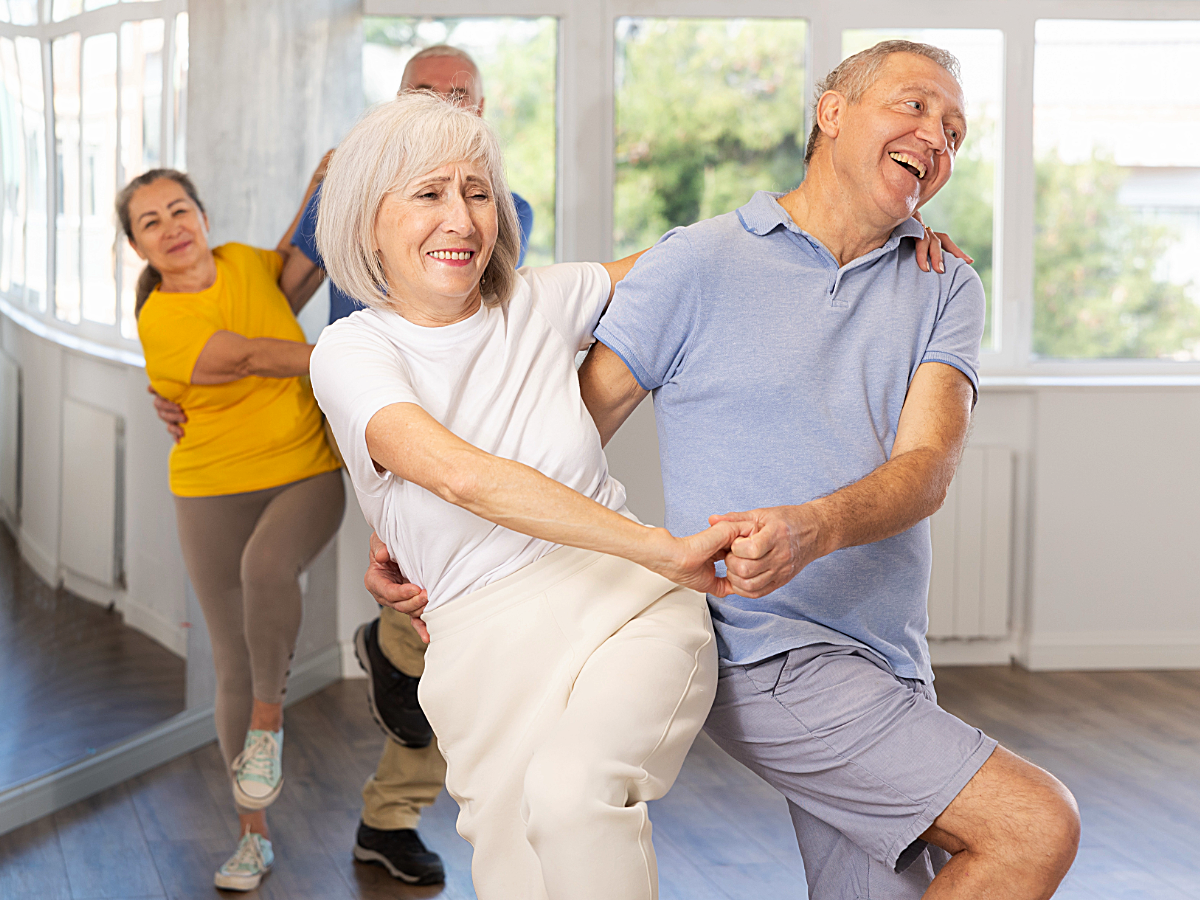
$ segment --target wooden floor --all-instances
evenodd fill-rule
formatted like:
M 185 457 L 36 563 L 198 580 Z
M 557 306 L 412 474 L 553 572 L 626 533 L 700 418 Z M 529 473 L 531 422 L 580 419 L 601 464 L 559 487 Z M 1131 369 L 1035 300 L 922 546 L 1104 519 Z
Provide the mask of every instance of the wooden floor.
M 941 669 L 938 681 L 943 705 L 1059 775 L 1077 795 L 1084 818 L 1083 844 L 1075 867 L 1057 896 L 1077 900 L 1191 900 L 1200 899 L 1200 672 L 1030 674 L 1014 668 Z M 218 753 L 211 745 L 0 839 L 0 896 L 8 900 L 83 900 L 93 898 L 213 898 L 212 873 L 234 846 L 236 827 Z M 380 868 L 353 863 L 350 852 L 358 819 L 361 783 L 374 765 L 382 741 L 366 710 L 363 681 L 341 682 L 288 710 L 284 793 L 271 811 L 278 865 L 254 896 L 281 900 L 437 897 L 450 900 L 474 897 L 469 884 L 469 849 L 453 830 L 454 808 L 444 793 L 422 822 L 422 837 L 446 859 L 449 880 L 444 888 L 413 889 L 392 880 Z M 694 747 L 675 789 L 652 809 L 664 900 L 793 900 L 805 897 L 802 867 L 781 798 L 702 737 Z
M 61 590 L 48 587 L 21 558 L 7 529 L 0 526 L 0 788 L 11 786 L 133 735 L 180 712 L 185 706 L 185 662 L 145 635 L 125 625 L 120 615 Z

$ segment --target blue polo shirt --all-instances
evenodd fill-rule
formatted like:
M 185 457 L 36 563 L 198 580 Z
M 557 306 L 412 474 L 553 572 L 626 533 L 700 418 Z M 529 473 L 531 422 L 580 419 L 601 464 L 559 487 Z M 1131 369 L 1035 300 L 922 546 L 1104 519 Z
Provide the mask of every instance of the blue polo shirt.
M 985 303 L 980 278 L 962 261 L 948 256 L 945 275 L 919 271 L 913 245 L 924 229 L 913 219 L 898 226 L 883 246 L 843 266 L 814 238 L 796 226 L 771 193 L 760 192 L 740 210 L 667 233 L 620 284 L 595 336 L 620 356 L 643 388 L 653 391 L 669 530 L 681 536 L 705 529 L 710 514 L 803 503 L 857 481 L 889 459 L 909 382 L 922 362 L 940 362 L 957 368 L 976 386 Z M 865 647 L 882 657 L 897 675 L 932 682 L 926 636 L 931 546 L 927 519 L 902 533 L 870 545 L 842 549 L 810 564 L 788 584 L 764 598 L 709 598 L 722 661 L 746 665 L 804 645 L 827 643 Z
M 307 204 L 290 242 L 300 248 L 308 259 L 324 269 L 323 261 L 317 249 L 315 233 L 322 185 L 319 185 Z M 518 267 L 523 264 L 533 224 L 534 214 L 530 204 L 514 192 L 512 196 L 516 208 L 521 237 Z M 329 286 L 330 309 L 329 324 L 364 307 L 331 282 Z

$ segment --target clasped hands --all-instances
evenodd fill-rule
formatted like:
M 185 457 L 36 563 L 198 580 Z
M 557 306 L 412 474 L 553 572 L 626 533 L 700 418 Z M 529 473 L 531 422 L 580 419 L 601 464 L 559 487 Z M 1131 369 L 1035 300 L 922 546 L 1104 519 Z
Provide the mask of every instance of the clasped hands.
M 779 589 L 799 573 L 806 565 L 830 551 L 822 548 L 822 518 L 811 503 L 797 506 L 774 507 L 709 516 L 710 528 L 686 538 L 669 538 L 676 550 L 668 564 L 652 568 L 679 584 L 720 597 L 736 594 L 755 599 Z M 428 602 L 427 592 L 407 579 L 375 533 L 370 537 L 369 566 L 363 583 L 378 603 L 410 616 L 423 641 L 430 640 L 421 615 Z M 724 562 L 727 574 L 719 577 L 714 564 Z

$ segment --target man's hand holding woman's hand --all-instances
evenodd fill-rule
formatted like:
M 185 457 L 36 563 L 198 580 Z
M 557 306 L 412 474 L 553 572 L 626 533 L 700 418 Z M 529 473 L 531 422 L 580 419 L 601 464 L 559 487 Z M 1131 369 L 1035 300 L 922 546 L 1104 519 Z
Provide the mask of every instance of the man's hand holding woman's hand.
M 822 528 L 820 519 L 811 503 L 798 506 L 774 507 L 710 516 L 709 523 L 715 527 L 724 523 L 739 527 L 739 535 L 731 544 L 725 559 L 730 593 L 752 598 L 759 598 L 780 588 L 797 575 L 805 566 L 829 552 L 821 543 Z
M 414 627 L 425 642 L 429 641 L 428 631 L 420 616 L 428 602 L 427 591 L 408 581 L 397 564 L 391 557 L 386 546 L 373 531 L 370 538 L 369 565 L 364 580 L 364 586 L 378 603 L 410 616 Z

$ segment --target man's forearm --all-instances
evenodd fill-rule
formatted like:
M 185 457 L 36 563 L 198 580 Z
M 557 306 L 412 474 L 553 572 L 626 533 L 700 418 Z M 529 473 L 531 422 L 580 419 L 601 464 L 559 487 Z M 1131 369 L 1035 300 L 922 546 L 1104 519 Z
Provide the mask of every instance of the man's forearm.
M 794 509 L 802 510 L 808 507 L 807 515 L 815 518 L 817 530 L 816 547 L 821 557 L 841 548 L 867 544 L 886 539 L 909 529 L 938 510 L 944 501 L 959 460 L 959 453 L 950 454 L 925 448 L 916 448 L 893 458 L 860 480 L 831 494 Z

